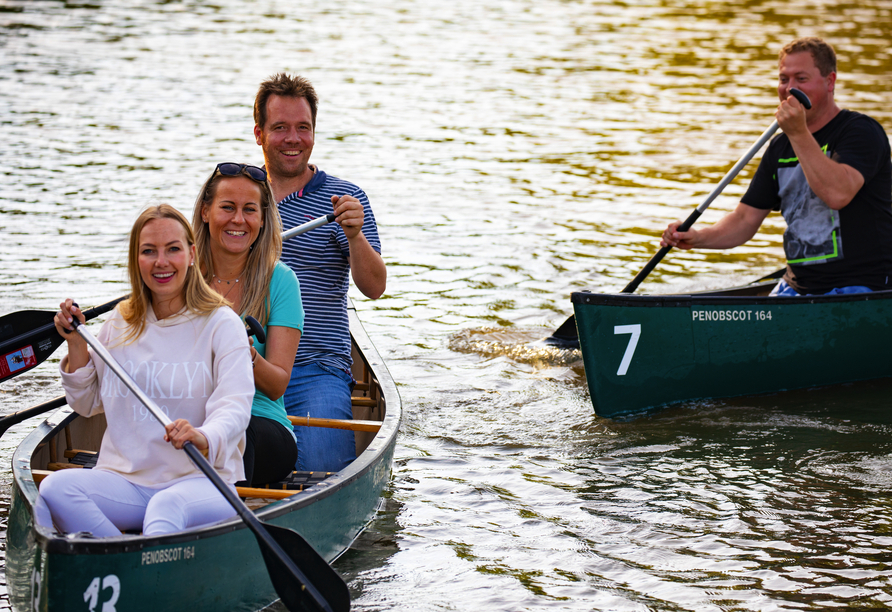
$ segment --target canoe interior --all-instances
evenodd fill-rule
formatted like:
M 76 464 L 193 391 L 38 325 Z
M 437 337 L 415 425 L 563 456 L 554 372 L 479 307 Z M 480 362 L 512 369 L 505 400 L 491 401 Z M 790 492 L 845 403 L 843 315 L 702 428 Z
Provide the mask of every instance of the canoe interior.
M 659 295 L 574 293 L 572 299 L 589 391 L 596 415 L 611 418 L 629 418 L 672 403 L 749 395 L 891 377 L 892 365 L 886 356 L 892 337 L 888 322 L 892 312 L 892 291 L 824 296 L 768 297 L 777 279 L 762 279 L 742 287 L 685 294 Z
M 62 535 L 34 525 L 32 516 L 41 474 L 70 461 L 73 450 L 98 451 L 105 426 L 105 417 L 81 418 L 66 407 L 51 415 L 23 441 L 12 458 L 14 479 L 7 537 L 7 583 L 13 610 L 64 610 L 72 602 L 83 601 L 97 578 L 101 596 L 95 610 L 134 610 L 183 609 L 186 601 L 189 610 L 259 610 L 277 599 L 254 537 L 238 518 L 190 531 L 150 538 L 135 534 L 99 539 L 80 534 Z M 329 563 L 343 553 L 373 517 L 389 477 L 401 413 L 401 403 L 395 384 L 351 305 L 348 312 L 353 343 L 353 374 L 358 383 L 353 393 L 353 415 L 356 420 L 380 422 L 378 431 L 356 431 L 357 459 L 345 468 L 300 491 L 277 492 L 284 495 L 247 499 L 260 519 L 298 531 Z

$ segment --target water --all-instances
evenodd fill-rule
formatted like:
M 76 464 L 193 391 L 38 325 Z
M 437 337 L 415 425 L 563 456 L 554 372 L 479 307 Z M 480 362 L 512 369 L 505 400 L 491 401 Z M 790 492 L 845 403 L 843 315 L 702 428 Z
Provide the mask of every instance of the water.
M 323 170 L 354 181 L 368 192 L 379 220 L 389 273 L 387 296 L 373 303 L 354 294 L 361 317 L 399 384 L 406 412 L 393 472 L 380 515 L 337 566 L 352 587 L 355 610 L 768 610 L 884 607 L 890 605 L 892 423 L 886 407 L 892 383 L 876 383 L 675 407 L 632 422 L 610 422 L 593 416 L 578 355 L 530 347 L 568 317 L 572 290 L 621 290 L 655 250 L 655 237 L 669 221 L 687 216 L 773 119 L 776 51 L 795 35 L 822 35 L 835 44 L 840 57 L 837 99 L 844 107 L 869 113 L 892 130 L 891 6 L 886 1 L 601 2 L 543 0 L 293 2 L 0 1 L 0 228 L 0 312 L 51 308 L 67 295 L 93 305 L 124 293 L 124 235 L 142 204 L 167 201 L 188 212 L 202 180 L 218 161 L 260 161 L 251 132 L 253 96 L 261 79 L 280 70 L 302 73 L 315 83 L 321 99 L 314 160 Z M 752 243 L 731 252 L 672 253 L 648 278 L 643 291 L 715 287 L 764 275 L 782 265 L 782 221 L 773 214 Z M 0 386 L 0 411 L 16 410 L 58 395 L 57 359 Z M 735 206 L 756 166 L 752 163 L 712 206 L 703 224 Z M 34 422 L 15 427 L 0 439 L 0 460 L 5 465 Z

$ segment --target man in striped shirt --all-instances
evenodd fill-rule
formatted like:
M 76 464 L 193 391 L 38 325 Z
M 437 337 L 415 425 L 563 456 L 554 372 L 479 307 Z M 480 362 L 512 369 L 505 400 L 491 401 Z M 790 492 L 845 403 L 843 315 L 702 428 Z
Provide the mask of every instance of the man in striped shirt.
M 377 300 L 386 288 L 386 268 L 380 254 L 381 246 L 374 216 L 365 193 L 355 185 L 327 174 L 309 163 L 314 143 L 318 99 L 311 82 L 301 77 L 279 73 L 260 84 L 254 106 L 255 140 L 262 148 L 267 172 L 285 229 L 333 212 L 337 222 L 322 226 L 283 243 L 282 261 L 293 269 L 299 280 L 306 320 L 285 400 L 289 415 L 347 419 L 353 418 L 350 397 L 353 381 L 350 371 L 352 361 L 347 312 L 347 293 L 351 274 L 356 285 L 365 296 Z M 355 458 L 355 444 L 352 432 L 332 429 L 297 427 L 298 470 L 338 471 Z

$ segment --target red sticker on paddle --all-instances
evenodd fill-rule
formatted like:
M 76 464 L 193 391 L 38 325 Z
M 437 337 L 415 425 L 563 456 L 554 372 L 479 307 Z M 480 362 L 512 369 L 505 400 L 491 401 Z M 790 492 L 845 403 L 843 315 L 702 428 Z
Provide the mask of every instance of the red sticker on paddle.
M 0 359 L 0 376 L 5 377 L 17 371 L 36 366 L 37 362 L 34 352 L 30 345 L 19 350 L 3 355 Z

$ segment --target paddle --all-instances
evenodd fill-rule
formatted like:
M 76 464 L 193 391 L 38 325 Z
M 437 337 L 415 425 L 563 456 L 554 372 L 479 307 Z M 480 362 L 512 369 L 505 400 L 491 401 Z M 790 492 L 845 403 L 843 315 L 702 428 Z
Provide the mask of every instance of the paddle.
M 25 310 L 0 317 L 0 382 L 10 379 L 35 367 L 46 360 L 64 341 L 55 328 L 53 319 L 57 311 Z M 283 232 L 282 239 L 286 240 L 335 220 L 335 214 L 327 214 Z M 129 296 L 124 296 L 83 312 L 86 320 L 90 320 L 113 309 L 117 304 Z M 258 333 L 258 341 L 266 342 L 260 338 Z
M 188 441 L 183 448 L 193 462 L 210 480 L 232 506 L 255 536 L 259 545 L 272 583 L 283 604 L 290 610 L 322 610 L 328 612 L 348 611 L 350 607 L 350 596 L 347 586 L 338 574 L 299 534 L 286 528 L 261 522 L 233 491 L 232 492 L 197 448 Z M 77 332 L 159 422 L 165 427 L 173 421 L 148 397 L 98 340 L 80 322 L 77 318 L 73 318 L 72 324 Z
M 719 183 L 707 197 L 678 228 L 678 231 L 683 232 L 688 230 L 723 190 L 771 137 L 780 126 L 775 120 L 771 125 L 727 173 Z M 579 348 L 578 334 L 575 322 L 575 316 L 571 315 L 552 335 L 544 340 L 545 344 L 562 348 Z M 645 266 L 627 286 L 620 293 L 633 293 L 641 283 L 659 263 L 670 250 L 671 246 L 661 248 L 648 262 Z M 811 109 L 811 103 L 805 93 L 792 87 L 789 92 L 807 109 Z
M 50 410 L 57 409 L 65 406 L 67 402 L 65 396 L 61 396 L 47 402 L 13 413 L 6 415 L 0 419 L 0 437 L 11 427 L 26 420 Z
M 25 310 L 0 317 L 0 383 L 35 367 L 47 359 L 64 341 L 55 328 L 53 321 L 56 311 Z M 86 320 L 90 320 L 113 309 L 125 296 L 87 310 L 83 312 Z

